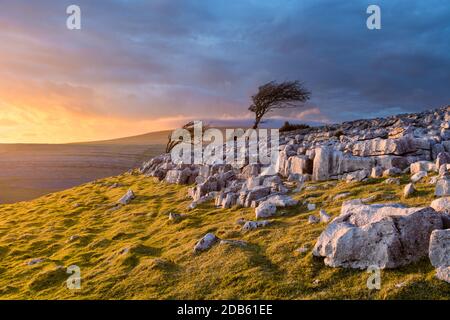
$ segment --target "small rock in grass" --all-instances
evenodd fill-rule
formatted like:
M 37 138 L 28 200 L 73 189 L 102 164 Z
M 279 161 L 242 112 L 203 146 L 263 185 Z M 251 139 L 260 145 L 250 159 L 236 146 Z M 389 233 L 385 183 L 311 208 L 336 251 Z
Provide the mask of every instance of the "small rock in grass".
M 383 182 L 386 184 L 393 184 L 400 185 L 400 179 L 398 178 L 388 178 Z
M 169 215 L 169 220 L 173 221 L 177 221 L 181 219 L 182 216 L 180 214 L 176 213 L 174 213 L 170 212 Z
M 126 194 L 120 198 L 118 202 L 125 205 L 129 204 L 135 197 L 135 196 L 134 192 L 130 189 L 131 190 L 128 190 Z
M 329 214 L 327 214 L 325 210 L 322 209 L 319 211 L 320 221 L 326 223 L 330 221 L 331 217 Z
M 310 211 L 315 210 L 316 209 L 316 205 L 311 203 L 308 203 L 307 205 L 307 209 Z
M 68 241 L 71 242 L 75 241 L 75 240 L 79 239 L 79 235 L 74 235 L 70 236 Z
M 301 247 L 295 250 L 296 252 L 301 254 L 305 253 L 309 251 L 309 248 L 305 246 L 304 246 L 302 247 Z
M 258 228 L 266 226 L 270 224 L 270 221 L 266 220 L 261 220 L 263 221 L 247 221 L 244 225 L 242 229 L 245 231 L 253 230 Z
M 34 258 L 27 262 L 27 265 L 30 265 L 28 266 L 38 264 L 44 261 L 44 259 L 40 258 Z
M 344 192 L 346 193 L 341 193 L 336 195 L 336 196 L 333 197 L 333 200 L 337 200 L 350 196 L 351 193 L 349 192 Z
M 194 253 L 207 250 L 212 247 L 217 241 L 221 240 L 212 233 L 207 233 L 203 238 L 198 241 L 194 247 Z
M 310 215 L 308 218 L 308 223 L 311 224 L 315 224 L 320 222 L 320 219 L 317 217 L 313 215 Z
M 413 183 L 410 183 L 405 186 L 404 191 L 403 193 L 405 198 L 412 196 L 416 190 L 415 189 Z

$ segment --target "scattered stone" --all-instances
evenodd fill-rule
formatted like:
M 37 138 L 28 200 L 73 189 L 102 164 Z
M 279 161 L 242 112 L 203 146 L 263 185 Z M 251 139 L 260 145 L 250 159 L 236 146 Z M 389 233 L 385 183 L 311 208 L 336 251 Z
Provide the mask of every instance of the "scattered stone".
M 246 220 L 242 218 L 238 218 L 236 221 L 236 224 L 242 226 L 246 223 Z
M 430 178 L 429 183 L 430 184 L 435 185 L 437 182 L 439 177 L 438 176 L 434 176 Z
M 27 266 L 28 264 L 29 266 L 41 263 L 45 260 L 41 258 L 34 258 L 27 262 Z
M 217 237 L 212 233 L 208 233 L 201 239 L 200 239 L 194 247 L 194 253 L 198 253 L 198 252 L 207 250 L 211 248 L 214 244 L 220 240 L 218 237 Z
M 182 218 L 181 214 L 170 212 L 168 216 L 170 221 L 178 221 Z
M 257 208 L 255 210 L 256 215 L 256 219 L 265 218 L 273 216 L 276 212 L 277 209 L 275 204 L 274 204 L 270 202 L 264 201 L 265 202 L 261 202 Z
M 412 196 L 416 190 L 415 189 L 413 183 L 410 183 L 405 186 L 403 194 L 405 198 Z
M 302 246 L 304 247 L 301 247 L 295 250 L 297 253 L 301 254 L 305 253 L 309 251 L 309 248 L 306 246 Z
M 371 171 L 370 177 L 373 178 L 378 178 L 382 177 L 383 173 L 383 168 L 380 166 L 375 166 L 377 167 L 373 167 Z
M 369 171 L 365 169 L 361 170 L 359 170 L 345 175 L 345 180 L 347 183 L 356 182 L 360 182 L 365 180 L 369 175 Z
M 402 170 L 398 168 L 394 167 L 383 171 L 383 177 L 388 177 L 401 175 L 402 174 Z
M 400 179 L 398 178 L 388 178 L 383 182 L 386 184 L 393 184 L 400 185 Z
M 333 200 L 339 200 L 346 197 L 350 196 L 351 194 L 350 192 L 346 192 L 344 193 L 340 193 L 333 197 Z
M 118 202 L 124 205 L 126 205 L 130 203 L 134 198 L 135 200 L 135 195 L 131 189 L 129 190 L 128 190 L 126 194 L 120 198 Z
M 308 218 L 308 223 L 311 224 L 315 224 L 320 222 L 320 219 L 317 217 L 313 215 L 310 215 Z
M 414 183 L 416 183 L 420 181 L 420 180 L 428 175 L 426 171 L 420 171 L 411 176 L 411 181 Z
M 68 242 L 72 242 L 80 238 L 79 235 L 73 235 L 69 237 Z
M 423 171 L 428 172 L 437 170 L 435 164 L 429 161 L 417 161 L 419 162 L 415 162 L 410 165 L 410 173 L 413 175 L 419 172 Z
M 331 217 L 329 214 L 327 214 L 325 210 L 322 209 L 319 211 L 320 221 L 324 223 L 328 223 L 330 221 Z
M 311 211 L 316 209 L 316 205 L 312 203 L 308 203 L 307 206 L 308 211 Z
M 289 196 L 285 195 L 273 195 L 275 196 L 271 196 L 266 200 L 264 202 L 273 204 L 277 207 L 284 207 L 293 206 L 297 205 L 298 201 L 293 199 Z
M 129 247 L 126 247 L 122 249 L 119 251 L 120 256 L 121 255 L 129 253 L 130 249 Z
M 450 179 L 448 179 L 442 178 L 437 181 L 435 189 L 435 195 L 439 197 L 446 196 L 450 196 Z
M 361 202 L 365 204 L 376 200 L 378 197 L 378 195 L 372 195 L 366 198 L 361 199 Z
M 256 229 L 262 227 L 264 227 L 270 224 L 270 221 L 266 220 L 261 220 L 263 221 L 247 221 L 244 225 L 242 229 L 245 231 L 248 231 Z

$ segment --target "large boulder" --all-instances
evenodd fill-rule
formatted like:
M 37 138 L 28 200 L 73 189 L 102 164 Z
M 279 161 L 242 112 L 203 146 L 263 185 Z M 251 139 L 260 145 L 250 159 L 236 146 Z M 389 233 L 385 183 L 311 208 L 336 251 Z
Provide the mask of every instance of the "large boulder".
M 432 207 L 422 208 L 407 208 L 399 204 L 381 204 L 365 205 L 359 200 L 353 201 L 342 204 L 341 214 L 331 222 L 319 238 L 313 250 L 315 256 L 325 257 L 325 264 L 332 267 L 342 267 L 363 269 L 375 265 L 381 268 L 393 268 L 405 265 L 419 260 L 428 254 L 428 250 L 430 235 L 433 230 L 441 229 L 443 225 L 441 216 Z
M 450 283 L 450 228 L 445 230 L 437 230 L 433 231 L 430 238 L 429 253 L 429 257 L 432 264 L 436 269 L 436 276 L 440 279 L 449 283 Z
M 450 179 L 442 178 L 437 181 L 435 189 L 435 195 L 439 197 L 444 196 L 450 196 Z

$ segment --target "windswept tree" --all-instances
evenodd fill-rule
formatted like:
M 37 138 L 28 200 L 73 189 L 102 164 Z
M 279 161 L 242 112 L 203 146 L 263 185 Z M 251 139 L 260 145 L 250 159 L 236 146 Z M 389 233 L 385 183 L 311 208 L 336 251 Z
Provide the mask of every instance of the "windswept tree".
M 252 104 L 249 108 L 249 110 L 255 113 L 255 121 L 252 129 L 256 129 L 264 116 L 268 113 L 277 109 L 284 109 L 301 107 L 310 97 L 311 93 L 298 81 L 288 81 L 279 83 L 272 81 L 259 87 L 258 93 L 252 96 Z
M 176 139 L 172 139 L 172 134 L 171 132 L 168 136 L 168 141 L 166 145 L 166 153 L 170 153 L 173 148 L 177 145 L 183 142 L 182 138 L 180 136 Z M 186 129 L 189 133 L 191 137 L 191 143 L 193 144 L 195 143 L 194 138 L 194 132 L 195 126 L 194 128 L 195 122 L 191 121 L 183 125 L 182 129 Z M 206 126 L 202 126 L 202 135 L 209 127 L 209 125 L 204 125 Z

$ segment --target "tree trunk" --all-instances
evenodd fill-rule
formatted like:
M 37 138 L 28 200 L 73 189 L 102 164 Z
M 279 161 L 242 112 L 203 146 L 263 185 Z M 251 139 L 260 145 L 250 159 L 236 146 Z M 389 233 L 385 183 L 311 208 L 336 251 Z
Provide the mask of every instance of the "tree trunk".
M 259 124 L 261 120 L 261 117 L 256 116 L 254 124 L 252 128 L 253 129 L 257 129 Z

